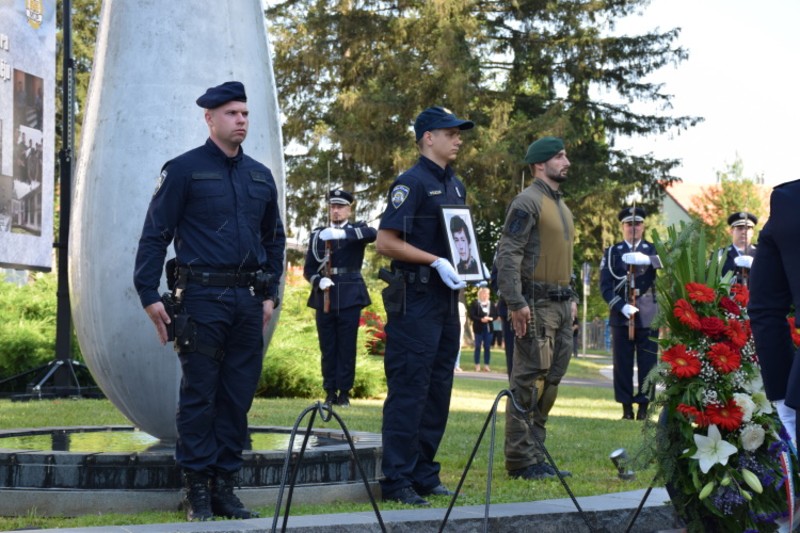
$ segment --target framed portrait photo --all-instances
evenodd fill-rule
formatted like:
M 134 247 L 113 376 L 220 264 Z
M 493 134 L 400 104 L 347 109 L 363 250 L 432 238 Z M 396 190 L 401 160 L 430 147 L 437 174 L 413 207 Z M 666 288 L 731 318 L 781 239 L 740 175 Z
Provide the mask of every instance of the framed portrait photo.
M 478 250 L 476 235 L 469 206 L 459 205 L 453 206 L 442 206 L 441 211 L 442 219 L 447 232 L 450 255 L 450 259 L 456 271 L 462 279 L 468 282 L 485 280 L 483 269 Z

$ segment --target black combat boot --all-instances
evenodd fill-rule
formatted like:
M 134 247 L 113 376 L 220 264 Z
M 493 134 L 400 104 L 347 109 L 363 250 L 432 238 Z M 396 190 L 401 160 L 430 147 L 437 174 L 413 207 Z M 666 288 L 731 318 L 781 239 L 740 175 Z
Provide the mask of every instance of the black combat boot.
M 336 404 L 341 407 L 349 407 L 350 405 L 349 396 L 349 392 L 347 391 L 341 391 L 338 396 Z
M 633 409 L 632 404 L 623 404 L 623 414 L 622 419 L 629 420 L 633 420 L 634 418 Z
M 243 504 L 233 492 L 236 481 L 235 477 L 233 473 L 218 473 L 215 477 L 212 484 L 211 501 L 211 507 L 215 515 L 236 519 L 245 519 L 254 518 L 260 516 L 257 512 L 246 509 Z
M 186 512 L 187 521 L 206 521 L 213 518 L 210 493 L 210 477 L 204 474 L 195 472 L 184 472 L 183 476 L 184 480 L 185 493 L 181 503 L 181 505 Z
M 636 419 L 641 421 L 647 419 L 648 403 L 644 402 L 646 403 L 640 403 L 638 407 L 636 418 Z

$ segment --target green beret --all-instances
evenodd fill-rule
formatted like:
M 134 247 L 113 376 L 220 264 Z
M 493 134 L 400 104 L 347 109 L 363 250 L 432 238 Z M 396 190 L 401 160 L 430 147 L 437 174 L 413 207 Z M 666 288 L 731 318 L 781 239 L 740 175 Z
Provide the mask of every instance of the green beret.
M 566 148 L 565 147 L 563 142 L 560 138 L 552 137 L 544 137 L 532 143 L 528 148 L 525 160 L 528 164 L 541 163 L 547 161 Z

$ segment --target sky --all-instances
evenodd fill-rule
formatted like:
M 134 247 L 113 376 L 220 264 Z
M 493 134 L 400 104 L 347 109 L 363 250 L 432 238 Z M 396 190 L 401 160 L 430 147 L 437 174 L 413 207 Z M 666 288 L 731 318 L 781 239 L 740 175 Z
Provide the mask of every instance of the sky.
M 705 116 L 705 121 L 687 131 L 676 134 L 617 141 L 616 147 L 633 149 L 637 153 L 653 152 L 657 157 L 682 159 L 682 164 L 673 173 L 688 183 L 710 184 L 716 182 L 716 171 L 725 171 L 738 155 L 743 164 L 745 177 L 763 176 L 765 185 L 770 186 L 800 178 L 800 165 L 793 157 L 800 152 L 798 129 L 800 125 L 798 58 L 800 51 L 800 0 L 653 0 L 642 16 L 631 17 L 617 25 L 617 32 L 632 34 L 657 28 L 663 31 L 676 27 L 683 28 L 676 43 L 688 50 L 690 57 L 676 67 L 666 66 L 650 77 L 647 81 L 664 82 L 664 92 L 674 95 L 672 115 Z

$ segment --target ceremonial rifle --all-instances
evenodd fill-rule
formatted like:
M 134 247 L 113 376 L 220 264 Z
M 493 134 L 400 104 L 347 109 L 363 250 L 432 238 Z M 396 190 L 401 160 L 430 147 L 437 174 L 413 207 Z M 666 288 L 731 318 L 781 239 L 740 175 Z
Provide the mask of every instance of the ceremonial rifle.
M 331 268 L 332 242 L 330 239 L 325 241 L 325 253 L 323 267 L 323 272 L 324 276 L 330 279 L 332 272 Z M 328 227 L 330 228 L 332 224 L 330 205 L 330 199 L 328 196 L 330 193 L 330 161 L 328 161 L 327 174 L 327 187 L 325 207 L 327 211 L 328 219 Z M 330 287 L 328 287 L 323 290 L 323 313 L 330 313 Z
M 632 263 L 628 265 L 627 278 L 628 302 L 632 307 L 636 307 L 636 293 L 635 270 L 635 265 Z M 632 246 L 634 252 L 636 249 L 636 202 L 634 200 L 631 212 L 632 216 L 633 232 Z M 629 318 L 628 331 L 629 340 L 633 341 L 635 338 L 635 313 L 631 313 Z

